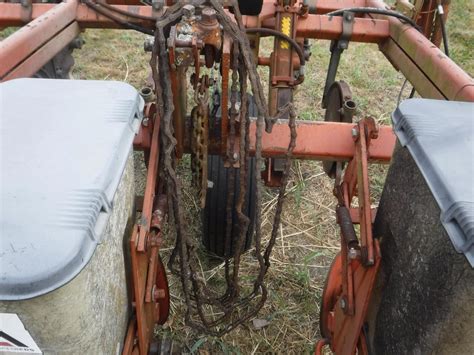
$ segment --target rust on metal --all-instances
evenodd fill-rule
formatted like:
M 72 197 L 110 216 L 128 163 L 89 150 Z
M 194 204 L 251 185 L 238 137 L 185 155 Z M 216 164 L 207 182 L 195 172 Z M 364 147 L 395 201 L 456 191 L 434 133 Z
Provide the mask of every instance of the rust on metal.
M 158 115 L 155 116 L 154 121 L 149 158 L 143 206 L 140 226 L 139 229 L 139 235 L 137 249 L 140 252 L 144 252 L 146 248 L 146 240 L 147 234 L 150 230 L 152 214 L 152 210 L 154 202 L 156 188 L 157 184 L 159 160 L 159 141 L 160 119 Z
M 428 84 L 428 80 L 447 100 L 470 101 L 474 101 L 474 80 L 423 35 L 414 28 L 401 22 L 397 19 L 392 18 L 382 15 L 374 15 L 375 18 L 389 20 L 390 28 L 390 37 L 393 42 L 387 45 L 382 45 L 381 50 L 387 57 L 391 63 L 395 64 L 397 68 L 401 70 L 404 75 L 414 86 L 417 89 Z M 412 61 L 413 65 L 408 66 L 406 62 L 399 66 L 397 65 L 400 53 L 404 53 L 408 59 Z M 385 8 L 385 4 L 379 0 L 367 0 L 367 5 L 372 7 Z M 422 84 L 417 81 L 421 78 L 418 69 L 413 72 L 409 69 L 414 69 L 414 65 L 423 73 L 426 78 Z M 426 92 L 426 89 L 420 89 Z
M 80 33 L 80 29 L 77 22 L 73 22 L 57 34 L 49 41 L 30 55 L 30 56 L 1 78 L 1 81 L 11 80 L 17 78 L 31 77 L 33 75 L 47 63 L 66 46 L 76 38 Z M 0 71 L 2 67 L 0 64 Z
M 33 71 L 34 74 L 41 66 L 54 56 L 72 40 L 72 35 L 77 35 L 78 29 L 73 23 L 75 19 L 76 11 L 78 4 L 78 0 L 72 0 L 67 2 L 61 3 L 40 16 L 5 39 L 0 42 L 0 80 L 4 81 L 6 77 L 33 54 L 51 41 L 54 42 L 45 48 L 37 58 L 28 63 L 28 67 L 21 69 L 24 74 Z M 4 3 L 0 3 L 0 13 L 1 15 Z M 0 18 L 0 27 L 4 26 L 3 25 Z M 59 32 L 60 38 L 55 40 Z M 18 4 L 16 6 L 20 7 L 22 5 Z
M 229 35 L 224 34 L 223 41 L 222 55 L 221 62 L 222 81 L 221 88 L 221 101 L 220 105 L 221 109 L 221 139 L 220 143 L 221 149 L 221 154 L 226 154 L 227 148 L 227 140 L 229 128 L 228 101 L 229 103 L 229 75 L 231 60 L 231 55 L 232 41 Z
M 324 15 L 308 15 L 307 17 L 299 19 L 296 30 L 296 37 L 332 40 L 340 38 L 342 31 L 342 18 L 338 16 L 331 17 Z M 389 37 L 389 23 L 385 20 L 376 20 L 361 18 L 355 18 L 351 40 L 355 42 L 374 43 L 379 43 Z M 262 23 L 265 27 L 274 28 L 274 20 L 270 19 Z
M 316 122 L 312 121 L 297 121 L 296 130 L 299 138 L 293 153 L 294 157 L 300 159 L 323 160 L 350 161 L 354 154 L 354 144 L 352 138 L 352 129 L 355 125 L 348 123 Z M 262 152 L 265 157 L 282 157 L 289 142 L 289 131 L 287 126 L 282 122 L 277 122 L 274 126 L 271 134 L 264 133 L 262 140 Z M 380 126 L 379 133 L 379 139 L 372 140 L 369 147 L 369 160 L 373 162 L 389 163 L 395 144 L 396 138 L 392 130 L 391 126 Z M 250 127 L 250 148 L 251 154 L 255 149 L 255 142 L 254 138 L 255 126 L 253 122 Z

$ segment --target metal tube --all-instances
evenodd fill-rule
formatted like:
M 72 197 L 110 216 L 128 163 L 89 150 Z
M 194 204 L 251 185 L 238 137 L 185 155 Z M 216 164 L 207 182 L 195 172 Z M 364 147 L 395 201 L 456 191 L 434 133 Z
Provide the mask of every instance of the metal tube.
M 385 18 L 389 21 L 390 27 L 390 36 L 394 43 L 389 46 L 382 46 L 381 50 L 392 63 L 398 63 L 399 57 L 392 55 L 398 51 L 390 50 L 395 45 L 403 52 L 424 75 L 432 87 L 440 92 L 443 96 L 449 100 L 467 101 L 474 102 L 474 80 L 449 58 L 438 48 L 431 43 L 425 36 L 412 27 L 405 25 L 396 19 L 386 17 L 382 15 L 373 15 L 380 19 Z M 417 80 L 419 76 L 418 70 L 413 72 L 406 69 L 406 66 L 399 66 L 405 76 L 414 86 L 419 93 L 421 91 L 416 87 L 421 86 Z M 368 6 L 385 8 L 386 4 L 378 0 L 367 0 Z
M 293 157 L 300 159 L 323 160 L 349 161 L 355 155 L 355 146 L 352 137 L 352 130 L 355 124 L 347 123 L 321 122 L 306 121 L 297 121 L 297 133 L 298 137 L 295 148 L 293 152 Z M 262 153 L 264 157 L 284 157 L 287 149 L 290 138 L 288 124 L 284 121 L 279 121 L 274 126 L 271 134 L 264 133 L 262 139 Z M 377 139 L 372 139 L 368 148 L 368 155 L 372 162 L 388 163 L 390 161 L 396 139 L 391 126 L 379 126 L 379 135 Z M 255 150 L 255 122 L 252 122 L 250 128 L 250 151 L 252 155 Z
M 80 29 L 77 22 L 73 22 L 62 31 L 54 36 L 52 39 L 9 72 L 4 77 L 0 78 L 0 81 L 5 81 L 15 79 L 15 78 L 30 77 L 40 70 L 46 63 L 77 37 L 80 33 Z
M 337 15 L 333 17 L 321 15 L 309 15 L 306 17 L 298 19 L 297 28 L 297 37 L 334 40 L 339 39 L 342 33 L 342 25 L 343 19 Z M 385 20 L 377 20 L 362 18 L 355 18 L 352 33 L 350 40 L 354 42 L 375 43 L 379 43 L 389 37 L 389 23 Z M 264 22 L 265 27 L 272 24 L 270 20 Z
M 24 61 L 34 52 L 50 40 L 75 20 L 78 0 L 71 0 L 67 2 L 60 3 L 13 34 L 0 42 L 0 79 L 2 79 L 20 63 Z M 0 6 L 0 14 L 2 8 Z M 68 43 L 64 43 L 64 47 Z

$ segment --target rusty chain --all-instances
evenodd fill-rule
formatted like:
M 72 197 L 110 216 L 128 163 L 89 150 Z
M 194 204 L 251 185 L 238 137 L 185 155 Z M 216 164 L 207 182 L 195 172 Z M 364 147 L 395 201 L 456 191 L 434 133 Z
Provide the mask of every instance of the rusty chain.
M 227 160 L 232 165 L 237 164 L 241 167 L 238 177 L 231 168 L 231 179 L 238 179 L 240 188 L 235 209 L 239 224 L 239 231 L 234 243 L 234 251 L 232 257 L 225 260 L 226 291 L 220 295 L 214 290 L 207 288 L 199 273 L 197 249 L 186 228 L 181 204 L 181 185 L 176 173 L 176 158 L 175 154 L 176 140 L 173 134 L 172 114 L 174 109 L 172 93 L 170 85 L 170 68 L 165 35 L 167 27 L 182 16 L 182 10 L 178 9 L 172 13 L 168 12 L 166 19 L 157 21 L 151 63 L 156 92 L 156 103 L 160 119 L 160 137 L 162 144 L 162 152 L 163 173 L 169 205 L 170 218 L 174 219 L 176 242 L 168 264 L 170 270 L 180 276 L 184 300 L 187 306 L 185 315 L 187 324 L 203 332 L 216 336 L 222 335 L 256 315 L 266 301 L 267 291 L 264 278 L 270 265 L 270 255 L 276 240 L 291 166 L 292 153 L 296 142 L 296 115 L 291 103 L 282 108 L 277 117 L 269 117 L 264 94 L 256 68 L 254 57 L 247 38 L 237 4 L 233 1 L 234 13 L 237 23 L 230 19 L 218 0 L 208 0 L 216 11 L 220 24 L 238 46 L 234 46 L 231 94 L 231 104 L 229 146 L 227 150 Z M 260 174 L 255 174 L 256 198 L 255 253 L 259 268 L 251 291 L 243 296 L 239 284 L 239 272 L 242 249 L 249 225 L 249 218 L 242 211 L 247 191 L 247 182 L 249 171 L 249 132 L 250 120 L 248 112 L 247 83 L 249 79 L 258 113 L 256 124 L 256 157 L 257 171 L 263 165 L 262 150 L 262 137 L 263 125 L 269 132 L 274 121 L 281 117 L 289 116 L 288 122 L 291 134 L 282 181 L 282 185 L 279 191 L 271 236 L 266 246 L 262 247 L 261 214 L 262 187 Z M 196 105 L 193 115 L 194 132 L 195 136 L 194 152 L 198 165 L 207 160 L 207 138 L 206 134 L 209 115 L 209 99 L 208 90 L 200 88 L 201 93 L 195 94 Z M 232 222 L 232 204 L 227 204 L 227 232 L 225 238 L 226 250 L 230 250 Z M 196 165 L 192 168 L 203 172 L 200 178 L 202 190 L 207 188 L 207 179 L 201 166 Z M 238 125 L 239 129 L 239 152 L 233 152 Z M 235 193 L 231 187 L 228 192 L 228 200 L 233 201 Z M 216 311 L 210 311 L 213 306 Z M 240 97 L 240 106 L 237 105 Z
M 198 188 L 199 199 L 201 208 L 205 207 L 207 188 L 208 173 L 207 171 L 208 149 L 209 115 L 209 79 L 207 75 L 203 75 L 197 84 L 197 88 L 194 93 L 194 98 L 196 105 L 191 112 L 193 132 L 191 146 L 192 153 L 191 156 L 191 165 L 192 169 L 193 185 Z

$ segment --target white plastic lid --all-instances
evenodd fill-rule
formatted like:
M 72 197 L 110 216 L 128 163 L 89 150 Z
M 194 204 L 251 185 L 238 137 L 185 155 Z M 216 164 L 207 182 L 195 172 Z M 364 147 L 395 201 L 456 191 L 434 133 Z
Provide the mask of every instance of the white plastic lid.
M 107 223 L 114 196 L 132 147 L 133 139 L 142 118 L 143 101 L 135 89 L 126 83 L 105 81 L 56 80 L 46 79 L 17 79 L 0 84 L 0 300 L 19 300 L 38 296 L 58 288 L 76 276 L 90 260 Z

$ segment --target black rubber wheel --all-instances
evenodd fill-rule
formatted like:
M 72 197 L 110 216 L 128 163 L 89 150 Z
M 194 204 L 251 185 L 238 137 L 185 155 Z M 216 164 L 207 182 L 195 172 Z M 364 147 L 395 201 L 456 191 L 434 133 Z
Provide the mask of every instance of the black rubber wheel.
M 236 238 L 240 235 L 240 231 L 237 214 L 235 210 L 240 190 L 238 180 L 240 168 L 225 168 L 223 160 L 220 156 L 208 156 L 208 180 L 212 182 L 212 187 L 207 188 L 206 205 L 203 212 L 203 231 L 202 240 L 205 247 L 209 252 L 220 257 L 230 257 L 234 252 Z M 246 198 L 243 209 L 243 213 L 250 218 L 250 223 L 248 228 L 245 242 L 243 246 L 243 251 L 248 250 L 251 246 L 254 228 L 255 212 L 255 194 L 256 190 L 255 181 L 256 167 L 255 158 L 249 158 L 249 167 L 247 183 L 247 191 Z M 225 242 L 227 222 L 227 211 L 226 211 L 228 192 L 230 188 L 234 189 L 234 200 L 232 206 L 232 221 L 231 244 L 229 250 L 225 250 Z M 229 186 L 229 178 L 231 174 L 235 174 L 234 186 Z
M 326 98 L 325 122 L 339 122 L 352 123 L 352 119 L 344 115 L 343 108 L 346 105 L 355 110 L 356 106 L 352 98 L 352 93 L 348 84 L 342 80 L 340 81 L 336 81 L 329 87 Z M 323 161 L 323 168 L 327 175 L 332 178 L 336 177 L 338 163 L 335 161 Z M 344 163 L 340 163 L 342 170 L 344 167 Z

